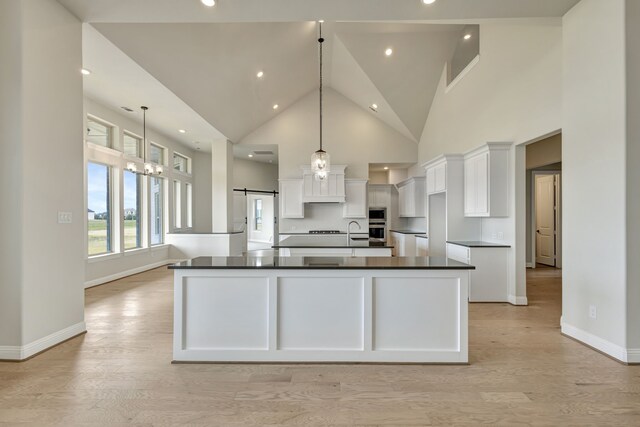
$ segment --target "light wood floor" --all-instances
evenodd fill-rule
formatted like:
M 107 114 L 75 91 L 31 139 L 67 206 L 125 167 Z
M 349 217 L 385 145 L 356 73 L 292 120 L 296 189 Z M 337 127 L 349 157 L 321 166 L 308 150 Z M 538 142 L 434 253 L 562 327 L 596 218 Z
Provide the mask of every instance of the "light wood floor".
M 172 276 L 164 267 L 86 291 L 86 318 L 89 332 L 24 363 L 0 363 L 0 425 L 31 423 L 35 425 L 172 425 L 179 424 L 233 426 L 240 425 L 572 425 L 640 425 L 640 367 L 626 367 L 561 335 L 559 329 L 561 283 L 558 270 L 540 269 L 529 273 L 529 307 L 515 307 L 504 304 L 472 304 L 470 308 L 470 366 L 278 365 L 171 365 L 172 317 Z

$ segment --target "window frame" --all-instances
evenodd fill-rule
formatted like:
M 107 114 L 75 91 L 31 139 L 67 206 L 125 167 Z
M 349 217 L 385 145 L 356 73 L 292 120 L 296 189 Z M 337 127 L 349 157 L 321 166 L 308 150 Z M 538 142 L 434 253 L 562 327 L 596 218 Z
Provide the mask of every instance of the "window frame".
M 173 180 L 173 184 L 172 188 L 173 194 L 173 225 L 174 229 L 179 230 L 183 228 L 182 225 L 183 224 L 182 217 L 182 205 L 183 207 L 182 198 L 182 194 L 181 181 L 177 180 Z
M 185 187 L 186 219 L 186 228 L 189 229 L 193 228 L 193 184 L 189 182 L 185 182 Z
M 86 255 L 88 259 L 92 259 L 110 256 L 118 253 L 114 249 L 116 245 L 114 234 L 115 229 L 114 224 L 114 217 L 113 213 L 114 207 L 114 196 L 113 192 L 114 184 L 114 166 L 104 162 L 88 159 L 86 162 L 86 181 L 87 183 L 85 191 L 87 202 L 87 213 L 88 215 L 89 204 L 88 200 L 89 186 L 89 164 L 92 164 L 105 167 L 107 171 L 107 187 L 106 185 L 107 195 L 106 199 L 107 205 L 107 211 L 108 219 L 106 224 L 107 226 L 107 251 L 90 255 L 89 248 L 89 221 L 87 216 L 86 240 L 87 246 Z
M 122 237 L 122 252 L 125 253 L 142 249 L 146 247 L 143 230 L 144 230 L 144 180 L 142 175 L 123 169 L 122 172 L 122 207 L 121 212 L 122 224 L 121 224 L 123 232 Z M 126 209 L 125 196 L 126 198 L 125 179 L 125 175 L 128 173 L 132 174 L 136 177 L 137 195 L 136 220 L 136 247 L 126 248 L 126 228 L 125 221 L 127 221 L 125 213 Z
M 106 148 L 108 149 L 115 150 L 115 138 L 117 127 L 116 125 L 107 121 L 96 116 L 91 114 L 86 114 L 86 124 L 85 129 L 84 138 L 87 144 L 90 144 L 96 147 Z M 108 130 L 108 145 L 105 146 L 94 142 L 89 141 L 89 136 L 86 130 L 90 121 L 94 122 L 106 127 Z
M 173 151 L 172 156 L 173 163 L 172 164 L 172 169 L 173 173 L 176 173 L 188 176 L 192 175 L 191 169 L 192 163 L 192 159 L 189 157 L 176 151 Z M 186 170 L 184 171 L 175 168 L 175 161 L 176 157 L 178 157 L 185 160 L 185 166 Z
M 148 150 L 149 155 L 147 157 L 147 161 L 150 163 L 156 164 L 165 167 L 167 167 L 168 152 L 168 148 L 157 143 L 149 141 L 148 144 Z M 156 162 L 151 159 L 151 147 L 156 147 L 160 149 L 161 151 L 161 161 L 160 163 Z
M 142 160 L 143 156 L 144 148 L 143 146 L 144 142 L 142 137 L 132 132 L 125 129 L 122 133 L 122 152 L 124 156 L 131 159 Z M 137 155 L 135 156 L 126 153 L 125 148 L 125 138 L 128 137 L 138 140 L 137 149 Z
M 150 176 L 148 180 L 148 190 L 149 194 L 148 201 L 148 209 L 149 233 L 148 242 L 150 248 L 161 246 L 165 244 L 165 235 L 167 231 L 166 223 L 167 215 L 167 199 L 166 195 L 167 189 L 165 184 L 168 179 L 158 176 Z M 152 190 L 152 184 L 154 179 L 158 180 L 161 184 L 158 193 L 161 198 L 158 205 L 162 211 L 159 219 L 155 218 L 152 218 L 154 198 L 154 194 Z M 153 232 L 155 221 L 159 221 L 161 242 L 153 243 L 154 232 Z

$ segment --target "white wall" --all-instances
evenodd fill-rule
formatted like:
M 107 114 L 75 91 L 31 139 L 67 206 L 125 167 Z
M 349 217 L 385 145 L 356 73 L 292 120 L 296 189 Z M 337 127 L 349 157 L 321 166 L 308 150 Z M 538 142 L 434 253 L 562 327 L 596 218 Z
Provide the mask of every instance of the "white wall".
M 325 92 L 324 121 L 324 149 L 329 152 L 333 164 L 347 165 L 346 176 L 350 178 L 369 178 L 369 163 L 414 163 L 417 158 L 417 145 L 413 142 L 379 120 L 370 111 L 366 111 L 329 87 Z M 279 178 L 299 178 L 303 175 L 299 167 L 308 163 L 313 152 L 318 149 L 319 139 L 318 108 L 318 94 L 314 91 L 244 138 L 240 143 L 245 144 L 277 144 L 279 148 Z M 345 231 L 348 221 L 342 218 L 343 204 L 306 204 L 305 209 L 305 220 L 282 220 L 279 232 L 294 231 L 304 231 L 315 228 L 337 228 Z M 366 221 L 360 221 L 365 229 Z
M 22 65 L 20 57 L 22 48 L 21 25 L 21 9 L 19 0 L 0 2 L 0 57 L 2 61 L 0 68 L 0 145 L 0 216 L 0 233 L 1 237 L 0 242 L 0 291 L 0 346 L 21 346 L 21 334 L 22 324 L 21 315 L 22 299 L 21 295 L 22 273 L 21 265 L 22 259 L 22 227 L 16 226 L 22 222 L 22 180 L 17 178 L 22 176 L 22 105 L 21 80 Z
M 194 205 L 194 231 L 198 233 L 208 233 L 212 231 L 212 161 L 210 153 L 202 152 L 197 152 L 194 156 L 193 163 L 194 177 L 193 175 L 194 187 L 194 195 L 193 199 Z
M 233 181 L 234 188 L 243 188 L 268 191 L 278 191 L 278 165 L 252 161 L 238 158 L 234 158 Z
M 211 179 L 206 186 L 201 183 L 211 171 L 210 161 L 207 169 L 200 169 L 203 165 L 201 158 L 211 156 L 206 153 L 197 153 L 184 145 L 152 129 L 152 107 L 147 116 L 147 139 L 168 149 L 169 166 L 165 166 L 163 175 L 167 178 L 165 183 L 168 187 L 166 204 L 169 208 L 165 215 L 168 231 L 173 231 L 173 217 L 174 213 L 173 192 L 173 182 L 175 178 L 181 182 L 183 199 L 186 200 L 186 192 L 184 184 L 188 182 L 193 184 L 194 214 L 194 230 L 209 227 L 206 231 L 210 231 L 211 223 L 210 216 L 212 205 L 208 204 L 209 221 L 205 226 L 200 222 L 207 219 L 206 215 L 207 209 L 203 209 L 202 203 L 207 199 L 200 189 L 201 185 L 209 190 L 209 200 L 211 200 Z M 85 285 L 90 286 L 109 281 L 119 277 L 161 265 L 169 260 L 169 251 L 167 247 L 156 247 L 137 250 L 126 253 L 116 253 L 111 256 L 87 259 L 86 265 Z M 122 113 L 86 97 L 84 101 L 85 116 L 89 114 L 106 121 L 115 126 L 116 138 L 120 141 L 125 130 L 142 136 L 141 114 Z M 174 172 L 172 166 L 172 157 L 174 150 L 192 159 L 192 178 Z M 95 153 L 93 149 L 86 148 L 87 156 L 100 156 L 107 162 L 113 161 L 107 153 Z M 186 226 L 186 207 L 182 214 L 183 222 Z M 118 163 L 123 162 L 116 157 L 120 153 L 114 152 Z M 199 177 L 201 173 L 205 178 Z M 82 236 L 84 242 L 87 238 Z
M 626 14 L 627 94 L 627 218 L 627 281 L 628 285 L 627 298 L 627 325 L 636 325 L 627 329 L 627 347 L 631 349 L 640 349 L 640 323 L 640 264 L 637 259 L 640 249 L 640 198 L 637 190 L 640 179 L 640 125 L 638 119 L 640 115 L 640 45 L 637 41 L 637 30 L 640 26 L 640 2 L 633 0 L 626 0 Z
M 563 257 L 563 331 L 611 354 L 626 346 L 626 225 L 626 138 L 625 29 L 625 0 L 583 0 L 565 15 L 563 22 L 564 48 L 563 75 L 564 79 L 563 138 L 563 182 L 564 186 Z M 597 320 L 589 317 L 589 305 L 597 305 Z
M 487 142 L 525 142 L 561 128 L 562 62 L 562 27 L 554 21 L 547 23 L 529 23 L 525 21 L 517 24 L 481 24 L 480 29 L 480 61 L 450 92 L 445 92 L 445 73 L 443 73 L 420 143 L 419 159 L 421 164 L 441 154 L 460 154 L 477 147 Z
M 83 218 L 87 216 L 83 208 L 82 91 L 81 64 L 81 23 L 58 3 L 52 0 L 7 0 L 0 7 L 0 24 L 7 25 L 9 47 L 3 37 L 1 42 L 3 71 L 0 80 L 3 89 L 9 88 L 0 101 L 3 125 L 8 118 L 14 120 L 7 126 L 2 126 L 2 155 L 12 164 L 2 168 L 3 180 L 7 179 L 12 191 L 2 185 L 2 220 L 16 231 L 2 229 L 3 283 L 0 288 L 0 310 L 3 322 L 9 316 L 11 324 L 0 326 L 0 357 L 23 357 L 84 331 L 84 307 Z M 58 211 L 72 212 L 72 224 L 57 224 Z M 13 349 L 1 348 L 6 345 L 19 346 Z

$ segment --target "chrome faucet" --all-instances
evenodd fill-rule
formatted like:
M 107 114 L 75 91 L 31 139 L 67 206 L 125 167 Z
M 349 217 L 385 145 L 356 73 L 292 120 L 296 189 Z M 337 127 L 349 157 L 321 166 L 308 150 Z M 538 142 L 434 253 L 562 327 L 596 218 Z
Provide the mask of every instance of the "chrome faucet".
M 358 226 L 358 230 L 361 230 L 361 228 L 360 224 L 356 221 L 350 221 L 347 228 L 347 238 L 349 245 L 351 241 L 351 229 L 350 229 L 352 224 L 356 224 Z

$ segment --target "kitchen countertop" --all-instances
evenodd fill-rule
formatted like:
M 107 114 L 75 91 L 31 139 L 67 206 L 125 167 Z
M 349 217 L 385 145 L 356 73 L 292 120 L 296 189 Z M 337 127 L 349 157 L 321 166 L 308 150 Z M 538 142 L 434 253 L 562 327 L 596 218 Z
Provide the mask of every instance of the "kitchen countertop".
M 441 257 L 200 257 L 168 266 L 169 269 L 297 269 L 323 269 L 327 270 L 340 269 L 366 269 L 379 270 L 386 269 L 409 270 L 472 270 L 476 267 Z
M 375 242 L 370 242 L 368 237 L 363 240 L 355 240 L 347 241 L 347 237 L 344 235 L 314 235 L 312 238 L 307 235 L 303 236 L 297 236 L 289 237 L 279 243 L 272 246 L 275 249 L 300 248 L 332 248 L 336 249 L 341 248 L 393 248 L 393 246 L 389 246 L 385 243 Z
M 184 231 L 173 231 L 175 232 L 168 233 L 166 234 L 172 235 L 170 234 L 181 235 L 224 235 L 241 234 L 245 232 L 246 231 L 241 231 L 219 232 L 204 232 Z
M 488 242 L 480 241 L 447 241 L 447 243 L 470 248 L 510 248 L 510 245 L 506 245 Z
M 416 237 L 417 238 L 421 238 L 428 239 L 428 236 L 427 236 L 423 234 L 416 234 L 415 238 Z
M 426 234 L 426 232 L 424 231 L 413 230 L 401 229 L 399 230 L 393 229 L 388 230 L 391 232 L 394 232 L 402 234 L 411 234 L 415 235 Z

